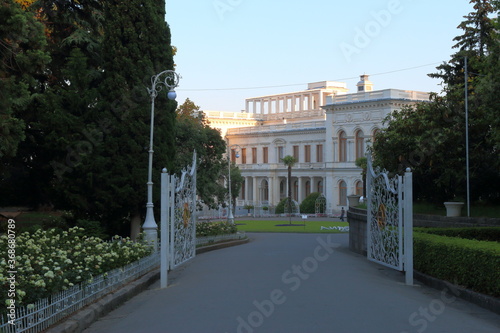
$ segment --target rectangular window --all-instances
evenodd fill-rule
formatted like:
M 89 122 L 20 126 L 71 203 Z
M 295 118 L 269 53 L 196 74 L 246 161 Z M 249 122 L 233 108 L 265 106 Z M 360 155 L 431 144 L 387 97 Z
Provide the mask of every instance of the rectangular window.
M 295 146 L 293 146 L 293 156 L 297 163 L 298 161 L 299 163 L 299 146 L 297 145 Z
M 257 148 L 252 148 L 252 162 L 253 164 L 257 164 Z
M 311 162 L 311 146 L 309 145 L 305 145 L 304 148 L 305 157 L 305 161 L 306 163 Z
M 268 147 L 263 147 L 263 163 L 268 163 Z
M 318 163 L 323 162 L 323 145 L 317 145 L 316 148 L 316 160 Z
M 242 160 L 241 162 L 242 164 L 246 164 L 246 148 L 242 148 L 241 151 L 241 156 Z

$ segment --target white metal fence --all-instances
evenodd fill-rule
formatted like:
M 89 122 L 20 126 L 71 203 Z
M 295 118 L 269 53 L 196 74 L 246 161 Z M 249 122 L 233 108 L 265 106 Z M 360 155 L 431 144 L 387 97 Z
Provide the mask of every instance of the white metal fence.
M 105 274 L 95 277 L 92 282 L 82 285 L 76 285 L 64 291 L 55 294 L 48 298 L 42 299 L 35 303 L 33 307 L 17 307 L 15 311 L 16 315 L 15 325 L 10 324 L 6 316 L 2 316 L 0 328 L 0 332 L 5 333 L 15 333 L 26 332 L 33 333 L 40 332 L 108 293 L 143 275 L 159 265 L 160 261 L 160 256 L 158 251 L 149 256 L 141 259 L 124 267 L 113 270 Z

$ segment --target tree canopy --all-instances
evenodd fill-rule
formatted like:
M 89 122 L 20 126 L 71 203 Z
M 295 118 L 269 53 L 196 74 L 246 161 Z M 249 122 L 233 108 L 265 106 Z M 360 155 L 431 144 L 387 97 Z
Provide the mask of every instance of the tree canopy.
M 226 190 L 218 181 L 223 174 L 227 174 L 227 160 L 223 157 L 226 151 L 226 144 L 219 131 L 210 127 L 199 107 L 188 98 L 177 109 L 176 143 L 177 147 L 177 154 L 175 166 L 175 171 L 178 171 L 190 163 L 192 152 L 196 149 L 198 159 L 197 190 L 201 200 L 210 207 L 215 207 L 219 203 L 224 201 Z
M 386 120 L 388 127 L 378 133 L 373 146 L 376 163 L 391 171 L 400 173 L 409 166 L 414 170 L 415 197 L 437 201 L 466 197 L 466 154 L 465 119 L 466 99 L 465 82 L 467 81 L 470 176 L 471 196 L 472 200 L 495 201 L 500 200 L 500 153 L 500 130 L 498 98 L 500 79 L 495 73 L 500 69 L 498 55 L 500 39 L 498 33 L 499 23 L 497 18 L 491 18 L 492 14 L 500 9 L 497 1 L 483 0 L 471 0 L 475 11 L 463 17 L 466 19 L 457 27 L 464 32 L 454 39 L 457 52 L 451 56 L 450 60 L 437 67 L 438 72 L 429 75 L 443 81 L 443 95 L 432 94 L 429 103 L 420 103 L 412 107 L 407 107 L 390 115 Z M 468 61 L 468 65 L 465 69 L 465 57 Z

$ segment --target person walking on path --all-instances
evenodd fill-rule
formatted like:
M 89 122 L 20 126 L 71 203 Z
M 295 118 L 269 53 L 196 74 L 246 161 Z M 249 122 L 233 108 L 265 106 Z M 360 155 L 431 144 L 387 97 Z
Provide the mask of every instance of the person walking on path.
M 345 211 L 343 207 L 342 207 L 341 211 L 340 220 L 343 221 L 344 221 Z

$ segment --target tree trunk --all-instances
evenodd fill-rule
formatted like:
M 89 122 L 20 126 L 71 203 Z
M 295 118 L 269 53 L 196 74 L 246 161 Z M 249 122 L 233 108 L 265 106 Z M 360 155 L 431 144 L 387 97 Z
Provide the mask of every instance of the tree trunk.
M 131 221 L 130 236 L 132 240 L 136 240 L 136 239 L 139 234 L 141 230 L 141 217 L 139 213 L 137 213 L 132 216 Z

